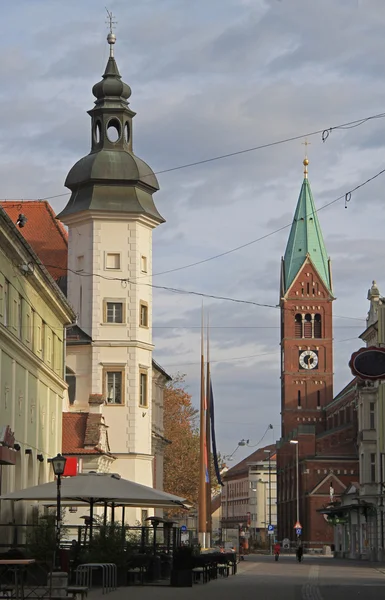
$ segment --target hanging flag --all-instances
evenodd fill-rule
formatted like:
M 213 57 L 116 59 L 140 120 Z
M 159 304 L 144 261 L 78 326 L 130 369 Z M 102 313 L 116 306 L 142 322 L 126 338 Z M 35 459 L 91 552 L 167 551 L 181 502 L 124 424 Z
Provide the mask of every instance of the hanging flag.
M 210 413 L 211 427 L 212 449 L 215 471 L 217 479 L 219 485 L 224 486 L 221 477 L 218 461 L 215 432 L 214 406 L 214 399 L 213 394 L 211 377 L 210 376 L 209 393 L 210 397 L 209 399 Z

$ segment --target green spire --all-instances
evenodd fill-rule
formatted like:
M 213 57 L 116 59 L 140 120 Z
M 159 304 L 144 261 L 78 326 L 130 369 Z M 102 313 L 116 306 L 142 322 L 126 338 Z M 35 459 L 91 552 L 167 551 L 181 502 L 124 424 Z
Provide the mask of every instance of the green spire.
M 284 293 L 287 292 L 304 263 L 308 255 L 330 293 L 332 290 L 328 257 L 310 186 L 307 176 L 307 166 L 309 161 L 305 157 L 304 164 L 305 168 L 304 177 L 284 257 Z

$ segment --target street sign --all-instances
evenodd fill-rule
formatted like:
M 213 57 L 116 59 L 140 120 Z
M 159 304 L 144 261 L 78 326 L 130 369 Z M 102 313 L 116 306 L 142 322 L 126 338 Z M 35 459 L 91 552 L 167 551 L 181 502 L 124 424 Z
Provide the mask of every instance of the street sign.
M 187 527 L 186 525 L 182 525 L 180 529 L 182 533 L 186 532 L 187 531 Z
M 268 524 L 268 535 L 274 535 L 274 525 L 270 524 L 269 526 Z
M 353 375 L 365 380 L 373 380 L 371 381 L 385 379 L 385 348 L 376 347 L 370 346 L 372 347 L 364 347 L 353 353 L 349 362 L 349 366 Z
M 296 528 L 296 535 L 299 536 L 302 534 L 302 528 Z
M 294 526 L 294 530 L 295 529 L 299 528 L 302 529 L 302 526 L 300 522 L 298 521 L 297 521 Z

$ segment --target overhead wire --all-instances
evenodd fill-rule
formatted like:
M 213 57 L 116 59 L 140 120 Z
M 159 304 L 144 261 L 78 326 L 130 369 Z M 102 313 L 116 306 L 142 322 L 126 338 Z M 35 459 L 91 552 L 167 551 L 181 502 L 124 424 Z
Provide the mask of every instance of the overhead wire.
M 379 113 L 370 116 L 333 126 L 304 133 L 259 145 L 220 155 L 215 156 L 205 159 L 195 161 L 172 167 L 141 175 L 142 178 L 157 175 L 164 174 L 205 164 L 248 153 L 280 145 L 321 134 L 324 143 L 334 130 L 345 130 L 357 127 L 369 121 L 385 117 L 385 113 Z M 40 200 L 49 200 L 70 195 L 72 192 L 67 192 L 46 197 L 38 198 Z

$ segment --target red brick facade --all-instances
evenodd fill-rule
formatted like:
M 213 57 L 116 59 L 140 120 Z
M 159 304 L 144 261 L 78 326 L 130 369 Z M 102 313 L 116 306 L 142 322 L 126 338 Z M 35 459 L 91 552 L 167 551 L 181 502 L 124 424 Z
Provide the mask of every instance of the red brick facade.
M 281 344 L 282 360 L 281 383 L 281 439 L 278 446 L 277 461 L 278 538 L 296 539 L 294 527 L 297 515 L 296 446 L 289 441 L 298 439 L 299 471 L 299 519 L 303 529 L 302 538 L 304 542 L 316 544 L 333 543 L 333 529 L 317 510 L 329 503 L 331 485 L 336 498 L 340 495 L 352 480 L 357 479 L 358 471 L 356 442 L 357 420 L 354 405 L 354 381 L 333 400 L 333 365 L 332 296 L 308 257 L 288 291 L 281 295 Z M 303 364 L 308 365 L 308 359 L 318 363 L 314 368 L 303 368 Z M 303 353 L 311 352 L 310 356 Z

